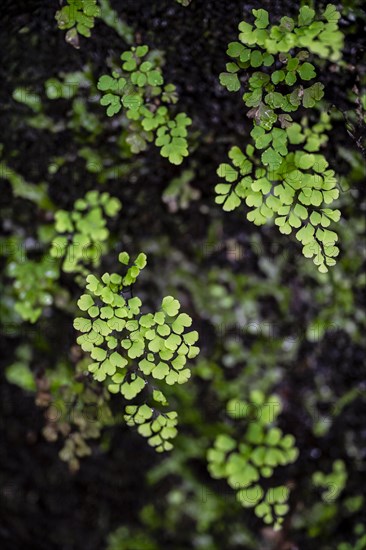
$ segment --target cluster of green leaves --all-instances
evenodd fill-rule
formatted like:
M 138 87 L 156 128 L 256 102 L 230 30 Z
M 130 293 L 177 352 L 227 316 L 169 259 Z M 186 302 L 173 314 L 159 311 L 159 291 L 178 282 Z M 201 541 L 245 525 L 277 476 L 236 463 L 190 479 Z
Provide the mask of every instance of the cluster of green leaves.
M 176 87 L 172 84 L 164 84 L 164 78 L 155 56 L 149 50 L 148 45 L 133 47 L 121 55 L 122 69 L 113 71 L 111 75 L 102 75 L 98 82 L 98 89 L 103 92 L 100 102 L 105 108 L 108 116 L 116 115 L 125 107 L 127 119 L 131 121 L 131 132 L 127 140 L 134 154 L 146 149 L 147 143 L 155 140 L 155 144 L 161 148 L 161 155 L 174 164 L 181 164 L 184 157 L 188 156 L 187 127 L 193 121 L 184 113 L 179 113 L 173 119 L 166 104 L 177 103 Z
M 306 119 L 296 124 L 290 114 L 301 108 L 317 108 L 324 94 L 323 85 L 317 81 L 307 88 L 296 82 L 313 80 L 316 76 L 315 66 L 307 61 L 310 53 L 334 60 L 339 59 L 344 36 L 338 29 L 339 14 L 332 5 L 328 5 L 321 17 L 324 21 L 314 21 L 315 11 L 306 6 L 301 8 L 296 27 L 294 21 L 287 17 L 281 18 L 281 24 L 267 29 L 269 22 L 268 13 L 264 10 L 252 10 L 255 17 L 254 27 L 246 22 L 239 23 L 239 42 L 230 43 L 227 52 L 235 61 L 227 64 L 227 72 L 220 75 L 220 81 L 230 91 L 238 91 L 241 85 L 238 75 L 240 69 L 258 68 L 263 67 L 261 71 L 255 71 L 248 80 L 249 91 L 243 94 L 243 101 L 250 109 L 247 115 L 254 119 L 251 134 L 254 144 L 247 146 L 245 155 L 238 147 L 232 148 L 229 155 L 234 167 L 226 163 L 219 166 L 218 175 L 227 181 L 216 186 L 216 202 L 228 211 L 237 208 L 243 200 L 253 210 L 247 214 L 248 219 L 258 225 L 262 225 L 274 217 L 280 231 L 286 235 L 297 229 L 296 238 L 303 244 L 303 254 L 312 259 L 321 272 L 326 272 L 329 266 L 333 266 L 339 250 L 335 245 L 338 237 L 336 233 L 327 229 L 331 222 L 339 222 L 340 212 L 330 207 L 339 195 L 334 174 L 323 155 L 318 153 L 319 149 L 327 140 L 324 130 L 329 128 L 329 117 L 323 113 L 313 128 L 307 128 Z M 308 49 L 295 54 L 294 49 L 303 47 Z
M 65 40 L 76 48 L 79 48 L 79 34 L 85 37 L 90 37 L 92 33 L 90 31 L 94 26 L 95 18 L 101 16 L 101 10 L 97 3 L 97 0 L 67 0 L 67 5 L 63 6 L 60 10 L 56 12 L 55 18 L 57 22 L 58 26 L 61 30 L 67 30 Z
M 37 377 L 36 399 L 37 405 L 44 409 L 45 424 L 42 430 L 43 437 L 50 442 L 61 440 L 63 445 L 59 453 L 60 458 L 67 463 L 71 471 L 77 471 L 82 458 L 91 454 L 92 450 L 88 440 L 99 439 L 103 427 L 113 423 L 113 418 L 109 405 L 110 396 L 106 389 L 98 388 L 96 384 L 84 377 L 85 369 L 85 364 L 89 361 L 85 358 L 75 364 L 66 361 L 61 357 L 48 369 L 41 373 Z M 34 376 L 31 371 L 29 373 L 35 383 Z
M 294 74 L 287 78 L 287 84 L 291 86 L 297 81 L 296 72 L 301 80 L 309 80 L 315 77 L 314 67 L 307 63 L 302 63 L 308 56 L 308 51 L 322 58 L 334 61 L 340 60 L 344 37 L 338 26 L 340 14 L 334 5 L 329 4 L 316 20 L 316 12 L 306 5 L 300 8 L 296 23 L 293 18 L 286 16 L 281 18 L 280 25 L 274 25 L 269 28 L 269 13 L 263 9 L 253 9 L 252 12 L 255 18 L 254 26 L 244 21 L 239 24 L 239 42 L 230 42 L 227 54 L 236 59 L 235 63 L 226 67 L 229 74 L 235 74 L 241 69 L 246 69 L 250 67 L 257 68 L 261 66 L 270 67 L 275 64 L 275 55 L 280 54 L 279 61 L 283 64 L 291 64 L 284 69 L 284 76 L 277 71 L 272 81 L 275 85 L 285 79 L 289 72 Z M 305 48 L 294 60 L 288 52 L 296 48 Z
M 38 374 L 37 382 L 32 368 L 35 358 L 34 346 L 27 343 L 17 347 L 15 351 L 15 361 L 6 368 L 5 373 L 7 380 L 28 392 L 34 392 L 37 405 L 44 410 L 45 424 L 42 429 L 42 434 L 47 441 L 52 442 L 62 439 L 63 445 L 59 453 L 60 458 L 68 464 L 71 471 L 76 471 L 79 467 L 81 458 L 90 455 L 92 451 L 87 440 L 99 438 L 103 427 L 112 423 L 113 418 L 109 406 L 109 395 L 107 390 L 97 391 L 82 375 L 85 369 L 85 358 L 74 365 L 68 364 L 62 359 L 56 361 L 52 368 Z
M 88 317 L 77 317 L 74 321 L 74 327 L 83 334 L 76 339 L 78 343 L 84 351 L 89 352 L 94 362 L 89 365 L 88 370 L 98 382 L 105 382 L 110 393 L 123 395 L 126 400 L 132 400 L 146 388 L 153 402 L 164 406 L 168 404 L 165 395 L 151 382 L 162 381 L 169 386 L 186 383 L 190 376 L 190 369 L 186 367 L 187 360 L 195 357 L 200 350 L 195 344 L 198 339 L 197 331 L 187 331 L 193 321 L 186 313 L 179 313 L 180 303 L 171 296 L 166 296 L 162 301 L 160 310 L 155 313 L 141 314 L 142 303 L 139 297 L 131 297 L 131 288 L 135 283 L 141 271 L 146 265 L 146 255 L 141 252 L 130 267 L 130 257 L 125 251 L 119 255 L 119 261 L 128 268 L 124 276 L 106 273 L 99 279 L 92 274 L 88 275 L 86 288 L 89 292 L 81 296 L 78 302 L 79 310 L 87 313 Z M 138 432 L 148 438 L 148 442 L 159 451 L 172 449 L 168 440 L 175 436 L 176 413 L 162 413 L 153 407 L 145 404 L 141 407 L 126 407 L 126 418 L 129 425 L 139 424 Z
M 46 80 L 44 84 L 45 91 L 47 98 L 51 100 L 64 99 L 70 99 L 76 95 L 80 86 L 80 82 L 82 82 L 83 74 L 76 72 L 74 73 L 70 73 L 66 76 L 68 80 L 63 79 L 61 80 L 57 78 L 53 77 Z
M 105 426 L 113 424 L 114 420 L 109 405 L 110 397 L 106 389 L 97 388 L 82 376 L 85 371 L 85 358 L 72 367 L 76 375 L 75 379 L 60 366 L 55 371 L 48 373 L 47 378 L 50 384 L 50 396 L 52 400 L 45 413 L 46 423 L 42 433 L 47 441 L 63 440 L 63 445 L 59 453 L 60 458 L 69 465 L 70 471 L 77 471 L 80 465 L 80 461 L 83 457 L 91 455 L 92 451 L 89 440 L 95 440 L 100 438 L 102 430 Z
M 179 3 L 185 7 L 186 7 L 193 1 L 191 0 L 175 0 Z
M 320 272 L 328 272 L 328 266 L 333 266 L 340 249 L 335 245 L 339 236 L 328 228 L 332 222 L 337 222 L 340 218 L 340 211 L 331 207 L 332 203 L 339 197 L 339 192 L 334 174 L 323 155 L 305 151 L 288 152 L 283 158 L 279 151 L 287 150 L 287 143 L 294 143 L 300 139 L 304 142 L 305 136 L 300 125 L 294 125 L 289 128 L 283 129 L 275 128 L 264 137 L 271 139 L 273 147 L 269 148 L 258 158 L 252 145 L 248 145 L 244 154 L 237 146 L 230 149 L 229 156 L 233 165 L 224 163 L 219 166 L 218 173 L 226 181 L 215 186 L 217 195 L 216 202 L 223 205 L 223 210 L 230 211 L 238 207 L 243 200 L 252 210 L 247 213 L 247 219 L 257 225 L 262 225 L 273 218 L 281 233 L 289 236 L 295 229 L 297 238 L 302 244 L 304 257 L 312 258 Z M 262 128 L 257 125 L 251 133 L 256 137 L 257 147 L 262 147 Z M 316 142 L 317 137 L 312 134 L 311 139 Z
M 208 460 L 208 468 L 212 477 L 217 479 L 225 478 L 231 488 L 235 490 L 238 501 L 246 508 L 254 508 L 255 514 L 263 519 L 265 523 L 273 525 L 275 529 L 279 529 L 289 508 L 287 503 L 288 497 L 288 490 L 286 486 L 278 486 L 264 489 L 260 483 L 261 478 L 267 479 L 271 477 L 276 467 L 286 465 L 295 461 L 298 455 L 294 437 L 288 434 L 284 435 L 280 429 L 272 425 L 281 410 L 281 404 L 279 398 L 273 395 L 268 398 L 259 390 L 253 390 L 250 395 L 248 402 L 235 400 L 228 401 L 227 408 L 228 415 L 236 419 L 243 418 L 247 419 L 247 428 L 242 441 L 238 443 L 234 438 L 226 434 L 220 434 L 216 439 L 213 448 L 209 449 L 207 456 Z
M 85 275 L 89 272 L 84 264 L 90 264 L 94 267 L 99 266 L 102 254 L 106 251 L 105 243 L 109 236 L 106 217 L 115 217 L 121 208 L 121 202 L 107 193 L 100 193 L 96 191 L 88 191 L 83 199 L 76 199 L 72 213 L 61 209 L 55 213 L 55 229 L 59 235 L 53 239 L 50 254 L 53 258 L 63 259 L 62 268 L 65 272 L 81 273 Z
M 21 231 L 19 236 L 4 237 L 1 241 L 0 254 L 7 258 L 6 275 L 14 280 L 9 298 L 15 299 L 13 307 L 23 320 L 33 323 L 39 318 L 44 307 L 52 305 L 57 287 L 57 281 L 59 277 L 59 269 L 57 264 L 45 254 L 39 259 L 40 250 L 32 239 L 27 240 L 20 237 Z M 43 183 L 31 183 L 26 181 L 24 177 L 10 167 L 5 161 L 1 159 L 0 166 L 0 178 L 7 180 L 10 184 L 13 197 L 28 201 L 40 208 L 52 212 L 55 208 L 47 193 L 47 185 Z M 22 102 L 26 102 L 26 90 L 18 87 L 16 96 L 18 100 L 22 99 Z M 0 155 L 4 147 L 0 143 Z
M 171 440 L 175 438 L 178 432 L 176 427 L 178 420 L 178 416 L 176 411 L 171 411 L 164 414 L 160 413 L 155 409 L 145 404 L 140 406 L 126 406 L 124 417 L 128 426 L 137 426 L 137 430 L 139 434 L 147 438 L 150 445 L 154 447 L 157 452 L 170 451 L 173 447 Z
M 9 238 L 2 241 L 4 253 L 8 258 L 6 274 L 13 279 L 12 292 L 15 297 L 14 309 L 23 320 L 35 323 L 39 318 L 44 308 L 53 304 L 55 300 L 55 295 L 64 292 L 58 285 L 61 269 L 68 273 L 75 273 L 77 282 L 80 275 L 86 276 L 89 272 L 89 268 L 99 266 L 102 255 L 108 250 L 107 241 L 109 237 L 106 218 L 115 216 L 121 208 L 121 202 L 107 193 L 92 191 L 87 192 L 84 198 L 76 201 L 72 212 L 61 210 L 57 211 L 51 203 L 43 189 L 43 184 L 30 184 L 13 171 L 7 169 L 6 174 L 13 187 L 14 195 L 33 201 L 44 209 L 55 210 L 55 224 L 38 227 L 37 240 L 32 241 L 29 250 L 25 240 L 18 238 Z
M 13 289 L 16 299 L 14 307 L 16 312 L 20 315 L 23 320 L 33 323 L 40 317 L 44 307 L 52 305 L 55 298 L 53 298 L 59 276 L 59 270 L 57 265 L 46 255 L 42 257 L 40 261 L 34 260 L 27 258 L 24 252 L 14 256 L 7 266 L 7 275 L 14 279 Z M 21 253 L 22 244 L 18 243 L 19 251 Z
M 278 115 L 275 111 L 279 109 L 285 113 L 295 112 L 301 106 L 308 108 L 314 107 L 324 95 L 324 86 L 317 82 L 306 89 L 302 83 L 316 78 L 316 67 L 307 60 L 310 54 L 335 61 L 340 58 L 343 45 L 343 33 L 337 28 L 340 15 L 333 5 L 329 5 L 321 16 L 325 21 L 314 21 L 315 11 L 305 6 L 300 9 L 297 27 L 293 19 L 286 17 L 282 18 L 280 26 L 273 26 L 268 30 L 269 22 L 268 13 L 264 10 L 251 10 L 255 16 L 254 27 L 246 22 L 239 23 L 239 42 L 231 42 L 226 53 L 234 60 L 226 65 L 227 72 L 220 74 L 220 83 L 230 91 L 240 91 L 241 84 L 238 74 L 240 70 L 257 69 L 248 80 L 249 92 L 244 93 L 243 100 L 247 107 L 255 108 L 249 116 L 256 116 L 256 120 L 261 122 L 265 129 L 270 129 L 278 119 Z M 297 83 L 299 85 L 289 92 L 287 87 L 291 88 Z M 287 122 L 291 120 L 290 115 L 283 117 Z M 295 55 L 296 48 L 300 50 Z

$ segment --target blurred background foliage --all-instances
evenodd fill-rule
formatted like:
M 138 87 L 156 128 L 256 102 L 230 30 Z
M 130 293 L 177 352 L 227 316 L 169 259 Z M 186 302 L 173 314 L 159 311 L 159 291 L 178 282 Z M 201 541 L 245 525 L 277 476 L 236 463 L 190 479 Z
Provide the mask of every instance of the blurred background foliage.
M 225 66 L 227 43 L 235 39 L 238 22 L 250 19 L 251 8 L 269 9 L 272 17 L 297 14 L 298 3 L 250 3 L 215 0 L 103 0 L 90 37 L 65 42 L 65 32 L 57 28 L 55 17 L 59 2 L 6 0 L 2 12 L 0 47 L 4 55 L 1 67 L 1 99 L 0 206 L 2 216 L 0 302 L 1 335 L 0 448 L 0 539 L 2 549 L 45 549 L 172 550 L 299 549 L 342 550 L 366 548 L 364 490 L 366 447 L 364 346 L 365 230 L 365 112 L 366 106 L 365 13 L 359 0 L 348 1 L 336 6 L 341 10 L 340 29 L 346 35 L 342 69 L 329 63 L 319 75 L 326 88 L 323 108 L 331 116 L 332 130 L 323 153 L 337 175 L 342 216 L 338 225 L 340 253 L 337 265 L 323 275 L 301 254 L 301 246 L 269 225 L 258 229 L 247 221 L 241 209 L 226 215 L 214 201 L 217 167 L 232 145 L 246 146 L 252 124 L 245 116 L 240 97 L 221 88 L 218 76 Z M 138 295 L 153 312 L 164 295 L 176 296 L 200 333 L 200 354 L 193 364 L 189 383 L 172 389 L 168 396 L 179 414 L 179 431 L 173 451 L 158 456 L 123 420 L 123 404 L 89 379 L 72 324 L 81 287 L 48 251 L 55 234 L 55 211 L 68 210 L 91 189 L 106 192 L 122 201 L 122 210 L 107 222 L 108 232 L 95 273 L 118 271 L 118 253 L 125 249 L 133 256 L 145 251 L 150 262 L 138 281 Z M 274 472 L 274 483 L 290 489 L 289 508 L 281 532 L 265 526 L 250 508 L 243 508 L 226 481 L 210 477 L 206 455 L 218 435 L 228 433 L 238 441 L 244 441 L 246 424 L 226 412 L 228 400 L 248 400 L 252 390 L 278 395 L 283 408 L 275 424 L 294 437 L 300 454 L 295 462 Z M 179 167 L 170 164 L 153 145 L 138 154 L 131 153 L 129 120 L 122 114 L 109 120 L 99 103 L 98 80 L 133 43 L 148 44 L 168 81 L 178 86 L 179 106 L 192 120 L 188 138 L 190 154 Z

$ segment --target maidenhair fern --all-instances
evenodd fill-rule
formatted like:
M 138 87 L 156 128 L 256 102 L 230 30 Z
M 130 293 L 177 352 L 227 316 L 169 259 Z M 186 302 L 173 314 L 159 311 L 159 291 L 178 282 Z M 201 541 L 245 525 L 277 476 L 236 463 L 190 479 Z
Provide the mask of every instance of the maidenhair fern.
M 59 276 L 59 270 L 57 265 L 52 264 L 52 260 L 45 256 L 39 261 L 29 259 L 25 254 L 25 250 L 22 250 L 22 244 L 19 242 L 18 247 L 19 253 L 14 256 L 7 267 L 7 275 L 14 279 L 13 290 L 15 297 L 15 304 L 14 309 L 20 315 L 23 320 L 35 323 L 42 313 L 44 307 L 49 306 L 53 304 L 53 297 L 57 288 L 57 283 Z
M 46 423 L 42 431 L 45 439 L 51 442 L 58 440 L 64 444 L 58 454 L 62 460 L 68 463 L 70 470 L 75 471 L 79 468 L 81 459 L 92 454 L 91 440 L 99 439 L 103 428 L 114 424 L 115 420 L 109 407 L 110 397 L 106 389 L 102 390 L 84 376 L 86 358 L 72 365 L 57 363 L 52 370 L 46 372 L 43 379 L 37 381 L 43 389 L 42 395 L 38 394 L 37 401 L 38 405 L 44 407 Z
M 161 155 L 174 164 L 181 164 L 184 157 L 188 156 L 187 127 L 193 121 L 184 113 L 179 113 L 173 119 L 166 105 L 177 102 L 176 87 L 172 84 L 164 85 L 164 77 L 155 57 L 149 50 L 148 45 L 133 47 L 121 55 L 122 65 L 121 69 L 113 71 L 111 75 L 102 75 L 98 82 L 98 87 L 103 93 L 100 103 L 106 107 L 107 116 L 117 115 L 124 107 L 132 131 L 127 140 L 134 154 L 146 149 L 148 142 L 155 141 L 155 145 L 161 148 Z
M 54 238 L 50 252 L 51 257 L 62 259 L 62 269 L 66 272 L 81 273 L 86 276 L 89 272 L 85 265 L 90 264 L 94 267 L 98 267 L 102 255 L 106 250 L 105 243 L 110 233 L 106 225 L 106 217 L 115 217 L 121 207 L 120 201 L 106 193 L 101 194 L 96 191 L 88 191 L 84 198 L 76 201 L 72 212 L 60 210 L 55 213 L 55 228 L 59 235 Z
M 62 30 L 67 30 L 66 37 L 65 36 L 66 41 L 76 48 L 79 48 L 79 34 L 85 37 L 91 37 L 91 32 L 90 31 L 94 26 L 95 18 L 100 17 L 101 13 L 100 7 L 97 4 L 97 0 L 67 0 L 67 4 L 57 11 L 55 16 L 58 26 Z
M 275 529 L 279 529 L 289 508 L 287 503 L 289 490 L 285 485 L 268 487 L 266 480 L 272 476 L 276 467 L 286 465 L 295 461 L 298 455 L 294 437 L 290 435 L 284 435 L 280 429 L 272 425 L 281 410 L 281 404 L 278 396 L 271 396 L 267 399 L 261 391 L 252 391 L 248 402 L 232 399 L 227 406 L 227 413 L 234 419 L 247 419 L 247 428 L 240 443 L 228 434 L 221 434 L 215 439 L 214 447 L 208 450 L 208 468 L 213 478 L 226 478 L 230 487 L 235 490 L 238 501 L 246 508 L 254 508 L 255 514 L 263 519 L 265 523 L 273 525 Z
M 125 275 L 105 273 L 100 279 L 91 274 L 86 277 L 88 292 L 79 297 L 78 308 L 88 316 L 74 319 L 74 327 L 82 334 L 76 340 L 84 351 L 89 352 L 93 361 L 88 368 L 96 381 L 104 383 L 111 394 L 121 394 L 128 402 L 143 392 L 147 395 L 142 405 L 128 405 L 125 410 L 125 417 L 128 425 L 138 425 L 138 432 L 148 438 L 148 442 L 158 451 L 169 450 L 173 447 L 169 440 L 176 436 L 177 413 L 173 411 L 165 413 L 158 409 L 168 404 L 166 397 L 156 383 L 170 386 L 187 382 L 191 374 L 190 369 L 186 366 L 187 360 L 195 357 L 200 350 L 196 345 L 199 334 L 195 331 L 187 331 L 193 321 L 186 313 L 180 313 L 179 301 L 168 295 L 162 301 L 158 312 L 141 314 L 142 302 L 138 297 L 132 295 L 131 289 L 135 283 L 141 271 L 146 265 L 146 255 L 141 253 L 131 266 L 129 256 L 125 251 L 119 255 L 119 262 L 124 265 L 126 270 Z
M 248 116 L 253 119 L 253 129 L 250 133 L 255 145 L 248 145 L 244 153 L 236 146 L 228 153 L 232 164 L 225 163 L 220 165 L 217 174 L 227 182 L 216 185 L 216 202 L 223 205 L 223 210 L 234 210 L 244 201 L 251 210 L 247 215 L 248 219 L 257 225 L 262 225 L 273 218 L 281 233 L 289 234 L 296 230 L 296 238 L 303 244 L 303 254 L 312 259 L 321 272 L 327 272 L 327 266 L 333 266 L 339 250 L 335 244 L 338 236 L 327 227 L 340 219 L 340 212 L 332 206 L 339 194 L 334 174 L 323 155 L 317 152 L 327 139 L 324 130 L 330 127 L 329 116 L 322 114 L 316 124 L 310 128 L 306 117 L 295 123 L 290 113 L 297 112 L 300 108 L 309 109 L 320 108 L 320 101 L 324 95 L 323 84 L 315 81 L 308 87 L 304 83 L 316 79 L 316 67 L 307 60 L 310 54 L 336 61 L 340 58 L 344 35 L 338 30 L 339 12 L 329 4 L 319 20 L 314 20 L 315 11 L 306 6 L 300 9 L 297 24 L 290 17 L 282 17 L 280 25 L 269 28 L 269 14 L 263 9 L 251 10 L 255 17 L 254 26 L 246 22 L 239 23 L 239 42 L 231 42 L 226 53 L 235 60 L 227 64 L 227 72 L 220 74 L 220 82 L 230 91 L 240 91 L 241 83 L 238 75 L 241 69 L 258 69 L 249 78 L 243 100 L 249 109 Z
M 109 236 L 109 231 L 107 227 L 107 218 L 116 216 L 121 207 L 120 201 L 106 193 L 100 193 L 96 191 L 88 191 L 83 199 L 77 199 L 71 212 L 60 210 L 56 211 L 54 224 L 42 226 L 39 231 L 38 238 L 40 242 L 36 242 L 30 250 L 21 239 L 16 238 L 6 241 L 4 248 L 9 258 L 6 272 L 8 276 L 14 279 L 13 290 L 15 297 L 15 310 L 23 319 L 32 323 L 36 322 L 42 313 L 44 307 L 52 305 L 54 301 L 54 296 L 59 290 L 57 283 L 61 271 L 75 274 L 75 279 L 78 283 L 81 275 L 85 276 L 90 273 L 90 269 L 99 266 L 102 256 L 108 250 L 107 243 Z M 15 182 L 19 196 L 30 198 L 38 204 L 42 196 L 40 185 L 30 184 L 16 177 L 15 173 L 11 173 L 11 180 Z M 32 252 L 37 253 L 38 259 L 31 258 Z

